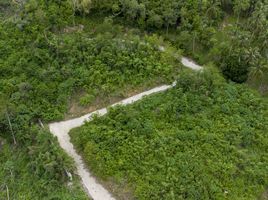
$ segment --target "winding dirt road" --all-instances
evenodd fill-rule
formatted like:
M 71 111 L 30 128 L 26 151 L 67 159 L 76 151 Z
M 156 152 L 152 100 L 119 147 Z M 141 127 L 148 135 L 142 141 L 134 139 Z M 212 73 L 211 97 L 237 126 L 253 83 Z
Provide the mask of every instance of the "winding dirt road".
M 83 161 L 81 156 L 77 153 L 73 145 L 70 141 L 69 131 L 72 129 L 83 125 L 85 121 L 89 121 L 92 120 L 92 115 L 97 114 L 101 116 L 107 114 L 107 107 L 102 109 L 98 110 L 78 118 L 73 119 L 65 121 L 52 123 L 49 126 L 50 131 L 53 135 L 57 137 L 60 145 L 68 154 L 70 156 L 74 159 L 78 174 L 80 177 L 83 185 L 89 196 L 94 200 L 116 200 L 101 184 L 99 184 L 86 167 Z M 163 91 L 164 91 L 175 86 L 176 82 L 171 85 L 165 85 L 158 87 L 152 89 L 123 100 L 108 107 L 112 107 L 118 105 L 124 105 L 131 104 L 141 99 L 145 96 Z M 203 68 L 196 64 L 187 58 L 183 57 L 181 61 L 184 66 L 190 68 L 194 70 L 200 70 Z

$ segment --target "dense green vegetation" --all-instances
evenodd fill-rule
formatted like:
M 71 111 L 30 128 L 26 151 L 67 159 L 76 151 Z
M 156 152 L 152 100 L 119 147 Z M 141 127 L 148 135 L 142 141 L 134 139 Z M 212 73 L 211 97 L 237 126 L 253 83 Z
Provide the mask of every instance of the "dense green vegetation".
M 78 181 L 79 180 L 74 173 L 74 168 L 72 162 L 60 148 L 55 138 L 46 130 L 36 125 L 37 121 L 35 117 L 39 111 L 33 108 L 38 106 L 33 103 L 35 97 L 33 93 L 34 87 L 38 84 L 32 83 L 30 79 L 37 70 L 41 70 L 44 66 L 39 66 L 39 68 L 34 68 L 30 63 L 34 63 L 33 52 L 36 48 L 29 48 L 36 40 L 36 36 L 42 34 L 41 30 L 37 29 L 33 24 L 27 24 L 34 30 L 30 31 L 21 29 L 27 21 L 23 21 L 22 11 L 23 5 L 12 5 L 12 1 L 1 1 L 0 4 L 0 102 L 0 199 L 86 199 L 87 198 Z M 72 182 L 66 173 L 73 173 Z M 43 96 L 45 101 L 49 97 Z M 40 22 L 39 26 L 43 25 Z M 39 102 L 40 106 L 43 103 Z
M 82 127 L 71 131 L 72 140 L 84 157 L 90 168 L 96 175 L 104 180 L 112 180 L 116 183 L 132 190 L 133 198 L 142 199 L 256 199 L 262 196 L 268 184 L 268 111 L 268 105 L 256 94 L 242 85 L 229 84 L 222 80 L 217 73 L 210 72 L 183 74 L 178 78 L 178 84 L 175 88 L 163 93 L 154 95 L 132 105 L 121 107 L 111 108 L 108 114 L 102 117 L 96 116 L 93 121 L 87 123 Z
M 201 63 L 211 62 L 221 70 L 225 78 L 241 83 L 246 81 L 263 93 L 268 91 L 268 66 L 267 62 L 268 36 L 268 0 L 208 0 L 204 1 L 158 0 L 28 0 L 17 1 L 0 0 L 0 199 L 6 199 L 8 193 L 11 199 L 86 199 L 74 171 L 73 163 L 60 148 L 56 140 L 42 124 L 50 121 L 63 119 L 74 101 L 84 109 L 100 104 L 100 100 L 108 103 L 114 99 L 122 98 L 134 92 L 163 83 L 169 83 L 179 74 L 181 49 Z M 84 144 L 81 148 L 95 173 L 101 177 L 113 177 L 117 183 L 128 182 L 127 188 L 133 189 L 133 195 L 143 199 L 149 197 L 170 199 L 179 197 L 191 199 L 200 194 L 205 198 L 220 198 L 224 195 L 231 198 L 252 198 L 257 196 L 267 187 L 267 158 L 267 138 L 264 134 L 267 129 L 264 113 L 267 109 L 266 105 L 254 94 L 242 85 L 229 85 L 221 81 L 215 83 L 219 77 L 207 80 L 192 77 L 184 77 L 177 88 L 167 93 L 158 95 L 129 107 L 118 108 L 102 119 L 96 118 L 94 122 L 74 134 L 75 144 Z M 184 170 L 188 177 L 174 176 L 173 170 Z M 138 165 L 139 153 L 152 155 Z M 185 149 L 172 160 L 171 151 L 176 152 L 180 146 Z M 208 162 L 213 166 L 200 173 L 199 166 L 205 166 Z M 186 162 L 190 154 L 194 156 L 195 165 Z M 215 161 L 218 155 L 222 155 L 223 166 Z M 116 152 L 118 145 L 122 145 L 122 157 Z M 69 184 L 68 171 L 73 175 L 73 183 Z M 184 187 L 171 187 L 169 183 L 184 185 Z M 162 163 L 171 166 L 162 172 Z M 202 111 L 198 119 L 193 118 L 193 114 Z M 84 132 L 87 134 L 79 141 L 77 136 Z M 92 159 L 91 153 L 96 151 L 99 157 Z M 166 52 L 159 51 L 159 45 L 165 46 Z M 154 112 L 149 112 L 157 106 L 157 120 Z M 125 150 L 128 143 L 130 148 L 129 156 Z M 93 132 L 87 132 L 87 127 L 94 127 Z M 206 85 L 198 92 L 201 82 Z M 207 152 L 209 148 L 213 148 L 212 154 Z M 108 157 L 111 153 L 115 154 L 114 158 Z M 236 182 L 230 182 L 230 177 L 234 178 Z M 119 137 L 109 138 L 117 133 Z M 119 121 L 115 126 L 114 118 Z M 180 123 L 175 123 L 176 119 L 180 119 Z M 197 184 L 191 184 L 193 178 Z M 249 190 L 244 190 L 247 183 Z M 194 151 L 193 144 L 198 146 Z M 130 136 L 132 129 L 135 134 Z M 150 173 L 156 174 L 153 178 Z
M 71 162 L 66 155 L 62 156 L 63 155 L 62 151 L 57 144 L 55 140 L 48 137 L 49 133 L 36 130 L 38 133 L 36 146 L 28 146 L 28 148 L 15 148 L 10 145 L 2 138 L 0 138 L 0 199 L 11 199 L 31 199 L 35 200 L 44 199 L 58 200 L 65 199 L 71 200 L 78 199 L 84 200 L 88 199 L 86 195 L 81 188 L 76 177 L 72 183 L 68 183 L 64 170 L 73 170 L 73 167 L 70 168 Z M 51 147 L 48 150 L 47 146 Z M 62 170 L 61 167 L 65 167 Z
M 27 109 L 34 118 L 42 118 L 46 120 L 61 119 L 67 110 L 67 99 L 77 90 L 83 90 L 87 95 L 81 99 L 82 104 L 89 104 L 98 96 L 104 97 L 118 93 L 124 89 L 129 85 L 134 88 L 150 82 L 156 82 L 160 83 L 168 80 L 172 80 L 178 65 L 172 57 L 168 57 L 168 53 L 161 53 L 156 46 L 151 43 L 158 38 L 149 37 L 142 40 L 137 36 L 128 35 L 125 37 L 117 37 L 117 34 L 106 32 L 112 25 L 107 22 L 103 25 L 105 28 L 104 33 L 98 32 L 97 36 L 87 33 L 82 32 L 55 34 L 51 32 L 43 33 L 32 30 L 32 26 L 28 25 L 21 30 L 13 26 L 10 27 L 6 26 L 1 27 L 0 36 L 1 58 L 1 78 L 0 83 L 3 87 L 2 91 L 9 99 L 11 104 L 17 104 L 21 110 Z M 120 33 L 120 27 L 115 27 L 118 32 Z M 34 31 L 31 35 L 28 31 Z
M 130 31 L 124 31 L 123 27 L 113 25 L 111 19 L 107 19 L 90 30 L 82 25 L 75 25 L 77 20 L 73 15 L 73 9 L 68 2 L 54 1 L 48 4 L 44 1 L 28 1 L 23 4 L 12 5 L 8 2 L 1 2 L 1 8 L 9 11 L 2 17 L 0 28 L 0 143 L 5 142 L 4 149 L 0 149 L 1 158 L 0 165 L 0 186 L 1 194 L 0 199 L 6 197 L 6 185 L 9 189 L 11 199 L 41 199 L 45 198 L 52 199 L 83 199 L 84 195 L 78 190 L 77 177 L 74 176 L 74 192 L 68 192 L 72 187 L 67 186 L 68 179 L 67 172 L 74 173 L 72 163 L 62 151 L 55 140 L 46 129 L 39 126 L 40 122 L 46 122 L 62 119 L 68 110 L 68 103 L 72 96 L 81 95 L 79 102 L 82 106 L 90 105 L 97 97 L 105 99 L 111 96 L 118 96 L 122 98 L 127 90 L 173 81 L 174 77 L 178 70 L 180 56 L 176 50 L 168 47 L 166 53 L 158 50 L 157 42 L 162 41 L 156 36 L 141 37 L 135 35 Z M 28 187 L 35 182 L 35 187 L 29 188 Z M 5 166 L 9 166 L 11 170 L 6 170 Z M 173 57 L 174 52 L 179 58 Z
M 123 0 L 89 1 L 85 0 L 85 2 L 91 2 L 89 8 L 91 13 L 100 12 L 109 13 L 118 18 L 123 17 L 127 19 L 127 23 L 137 23 L 139 27 L 149 30 L 163 30 L 166 37 L 169 40 L 176 46 L 185 50 L 187 54 L 191 55 L 201 62 L 213 61 L 222 71 L 225 77 L 233 81 L 240 83 L 244 82 L 251 78 L 255 84 L 257 80 L 262 79 L 263 81 L 254 86 L 258 88 L 261 92 L 266 92 L 268 83 L 265 78 L 268 74 L 268 51 L 268 37 L 267 33 L 268 27 L 268 0 L 232 0 L 224 0 L 193 1 L 157 0 L 153 1 L 147 0 Z

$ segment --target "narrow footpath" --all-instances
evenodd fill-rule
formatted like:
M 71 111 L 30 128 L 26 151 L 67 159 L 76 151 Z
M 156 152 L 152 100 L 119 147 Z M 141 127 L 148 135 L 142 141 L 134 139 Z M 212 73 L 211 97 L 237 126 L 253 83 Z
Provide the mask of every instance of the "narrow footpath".
M 52 123 L 49 126 L 50 131 L 53 135 L 57 137 L 60 145 L 67 153 L 71 157 L 74 159 L 78 174 L 81 178 L 82 184 L 86 191 L 89 197 L 95 200 L 116 200 L 101 184 L 97 182 L 95 178 L 86 167 L 83 161 L 81 156 L 77 153 L 73 145 L 70 141 L 69 131 L 74 128 L 79 127 L 83 125 L 85 121 L 91 121 L 94 114 L 101 116 L 105 115 L 108 112 L 107 107 L 93 112 L 92 112 L 81 117 L 65 121 Z M 171 85 L 165 85 L 158 87 L 152 89 L 133 96 L 116 103 L 108 107 L 112 107 L 118 105 L 124 105 L 131 104 L 141 99 L 146 96 L 163 91 L 167 90 L 175 86 L 176 82 Z M 184 66 L 190 68 L 194 70 L 200 70 L 203 68 L 187 58 L 183 57 L 181 61 Z

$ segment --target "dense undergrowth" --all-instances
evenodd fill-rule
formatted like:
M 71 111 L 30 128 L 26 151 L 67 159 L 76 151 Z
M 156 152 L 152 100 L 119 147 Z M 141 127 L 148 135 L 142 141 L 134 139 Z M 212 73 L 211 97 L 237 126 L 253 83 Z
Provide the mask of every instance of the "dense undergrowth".
M 73 172 L 72 161 L 67 158 L 67 155 L 63 154 L 55 139 L 49 139 L 48 132 L 42 133 L 39 130 L 38 137 L 38 145 L 32 146 L 28 146 L 29 149 L 25 148 L 14 148 L 1 138 L 0 139 L 0 199 L 20 199 L 24 200 L 28 199 L 37 200 L 43 199 L 52 200 L 60 200 L 64 199 L 73 200 L 75 199 L 84 200 L 88 199 L 78 182 L 78 178 L 74 175 L 72 182 L 66 181 L 66 172 Z M 45 147 L 50 146 L 49 150 Z M 64 166 L 64 170 L 60 168 Z
M 82 154 L 91 170 L 103 180 L 112 180 L 121 187 L 121 192 L 128 189 L 132 191 L 133 198 L 142 199 L 252 199 L 261 198 L 263 192 L 267 189 L 268 179 L 268 138 L 267 134 L 268 128 L 268 105 L 259 96 L 243 85 L 228 84 L 219 77 L 216 73 L 206 72 L 202 73 L 184 74 L 179 77 L 177 86 L 166 92 L 148 97 L 132 105 L 111 108 L 108 114 L 102 117 L 95 117 L 93 121 L 87 123 L 83 126 L 71 131 L 72 140 L 77 148 Z
M 0 35 L 0 144 L 4 141 L 5 148 L 0 150 L 2 159 L 0 163 L 1 169 L 0 182 L 1 198 L 5 198 L 7 194 L 6 187 L 9 188 L 10 198 L 15 199 L 80 199 L 86 197 L 79 188 L 72 163 L 46 128 L 40 125 L 45 122 L 62 119 L 67 111 L 70 98 L 79 92 L 84 95 L 78 101 L 83 106 L 90 105 L 97 97 L 103 99 L 113 96 L 123 97 L 125 91 L 147 85 L 150 86 L 172 81 L 178 70 L 180 56 L 174 57 L 173 54 L 179 52 L 167 46 L 167 51 L 163 52 L 159 51 L 157 43 L 160 39 L 156 36 L 140 37 L 129 31 L 125 31 L 122 26 L 113 25 L 111 19 L 107 19 L 99 24 L 94 23 L 94 28 L 90 29 L 80 24 L 76 24 L 76 19 L 72 14 L 72 8 L 68 2 L 53 1 L 48 4 L 44 1 L 23 1 L 12 6 L 10 2 L 1 3 L 1 9 L 8 8 L 15 13 L 1 14 Z M 73 173 L 73 192 L 68 192 L 72 187 L 67 186 L 68 179 L 67 172 Z M 7 164 L 11 170 L 4 169 Z M 34 187 L 28 188 L 34 182 Z
M 117 0 L 108 0 L 101 2 L 84 0 L 87 2 L 91 2 L 89 7 L 86 10 L 90 13 L 97 13 L 101 12 L 113 16 L 117 19 L 123 19 L 124 24 L 131 24 L 145 30 L 157 32 L 162 35 L 175 46 L 183 50 L 187 53 L 203 64 L 207 62 L 214 62 L 216 66 L 220 68 L 223 74 L 226 78 L 239 83 L 242 83 L 246 81 L 263 93 L 268 92 L 268 83 L 266 79 L 268 75 L 268 37 L 267 33 L 268 25 L 268 0 L 262 0 L 258 1 L 252 0 L 245 0 L 223 1 L 219 0 L 199 1 L 187 1 L 159 0 L 155 1 L 143 0 L 125 0 L 121 1 Z
M 40 123 L 62 119 L 68 110 L 68 102 L 77 99 L 80 106 L 88 107 L 98 100 L 113 97 L 123 98 L 137 88 L 148 87 L 166 82 L 171 82 L 179 71 L 180 47 L 187 54 L 192 56 L 202 63 L 212 61 L 221 69 L 226 78 L 239 82 L 248 81 L 262 92 L 266 90 L 267 76 L 267 0 L 221 1 L 193 1 L 103 0 L 53 1 L 41 0 L 13 1 L 3 0 L 0 3 L 0 199 L 6 199 L 8 193 L 11 199 L 81 199 L 85 198 L 74 172 L 72 162 L 60 148 L 56 140 Z M 214 188 L 210 185 L 201 190 L 202 174 L 195 180 L 201 189 L 196 192 L 187 182 L 185 187 L 171 189 L 165 178 L 172 179 L 167 169 L 163 175 L 155 176 L 155 182 L 142 174 L 136 177 L 136 172 L 145 171 L 134 164 L 128 168 L 123 167 L 125 159 L 115 161 L 111 160 L 112 170 L 105 168 L 94 171 L 101 176 L 110 176 L 113 171 L 119 182 L 125 177 L 114 165 L 117 161 L 123 170 L 131 170 L 129 186 L 138 185 L 133 194 L 144 199 L 153 191 L 156 198 L 163 197 L 171 198 L 179 193 L 191 197 L 197 194 L 205 195 L 217 194 L 221 197 L 220 189 L 222 182 Z M 247 169 L 251 170 L 248 176 L 237 175 L 237 181 L 233 187 L 225 183 L 229 197 L 241 197 L 244 185 L 248 180 L 249 190 L 245 191 L 245 198 L 260 193 L 265 182 L 265 170 L 262 165 L 266 160 L 261 158 L 264 152 L 263 147 L 268 143 L 260 130 L 263 141 L 254 151 L 247 146 L 241 148 L 249 149 L 249 153 L 242 151 L 242 156 L 246 155 L 246 163 L 241 163 L 242 172 Z M 227 100 L 239 92 L 241 102 L 234 105 L 245 112 L 249 112 L 251 102 L 262 120 L 262 115 L 252 93 L 240 86 L 222 84 L 220 89 L 208 90 L 220 99 L 216 100 L 211 97 L 204 101 L 209 103 L 221 101 L 219 90 Z M 180 102 L 175 94 L 182 95 L 179 87 L 169 92 L 167 97 L 160 95 L 153 98 L 162 109 L 173 106 L 170 97 Z M 143 121 L 134 121 L 132 126 L 141 124 L 142 133 L 150 133 L 153 114 L 145 113 L 139 114 L 138 110 L 134 117 L 144 114 Z M 230 122 L 229 130 L 233 141 L 252 136 L 243 129 L 244 125 L 237 127 Z M 254 125 L 253 129 L 266 125 L 261 122 L 257 123 L 255 114 L 248 113 L 248 118 L 244 119 L 235 109 L 233 117 L 239 123 L 247 122 Z M 187 108 L 190 113 L 196 108 L 194 102 L 201 106 L 205 97 L 195 90 L 186 94 L 194 97 L 194 101 Z M 197 123 L 190 114 L 186 114 L 192 121 L 184 121 L 183 127 L 188 129 Z M 73 173 L 73 186 L 68 186 L 67 172 Z M 143 106 L 139 103 L 132 107 L 118 109 L 126 112 Z M 175 130 L 164 119 L 163 122 L 167 127 L 162 131 Z M 145 112 L 156 103 L 146 102 L 144 106 Z M 234 150 L 230 155 L 234 160 L 241 155 Z M 156 135 L 156 142 L 168 142 L 162 137 Z M 166 52 L 159 52 L 159 45 L 165 45 Z M 164 41 L 159 36 L 148 34 L 156 32 L 170 42 Z M 180 118 L 179 111 L 174 111 L 171 116 Z M 210 128 L 212 122 L 199 119 Z M 229 112 L 230 102 L 221 109 Z M 214 112 L 215 118 L 228 117 Z M 153 152 L 155 146 L 150 150 L 148 145 L 143 151 Z M 208 176 L 210 180 L 217 181 L 221 178 Z M 100 17 L 92 18 L 96 13 L 109 18 Z M 105 123 L 96 119 L 102 129 Z M 193 129 L 190 137 L 198 137 Z M 240 191 L 228 192 L 241 186 Z M 141 139 L 137 139 L 138 146 L 142 144 Z M 175 181 L 185 181 L 174 176 Z M 113 115 L 119 115 L 119 111 L 115 110 Z M 184 147 L 191 153 L 192 148 Z M 154 191 L 161 187 L 165 190 Z M 134 25 L 140 29 L 131 29 Z M 134 154 L 133 161 L 138 161 Z M 156 157 L 152 162 L 159 162 Z M 258 169 L 254 170 L 252 162 Z M 204 161 L 196 159 L 196 163 Z M 178 162 L 171 159 L 170 163 Z M 226 132 L 221 132 L 220 137 Z M 212 171 L 206 171 L 208 175 Z M 118 22 L 121 26 L 113 23 Z
M 17 104 L 19 109 L 23 111 L 27 110 L 36 118 L 41 118 L 45 120 L 61 119 L 67 110 L 67 104 L 68 98 L 78 90 L 83 90 L 87 94 L 80 100 L 83 105 L 90 104 L 98 96 L 105 98 L 106 96 L 117 95 L 129 85 L 133 88 L 152 82 L 159 83 L 173 80 L 174 74 L 178 71 L 179 59 L 176 61 L 174 57 L 159 51 L 157 46 L 151 43 L 158 38 L 150 37 L 142 39 L 129 33 L 126 37 L 118 37 L 107 31 L 103 33 L 99 32 L 95 37 L 87 33 L 64 33 L 57 35 L 52 33 L 40 34 L 33 40 L 27 32 L 22 32 L 15 28 L 2 27 L 1 32 L 1 54 L 2 58 L 0 71 L 1 75 L 0 83 L 3 87 L 2 93 L 9 97 L 10 104 Z M 119 26 L 117 32 L 121 31 Z M 17 39 L 18 35 L 21 39 Z

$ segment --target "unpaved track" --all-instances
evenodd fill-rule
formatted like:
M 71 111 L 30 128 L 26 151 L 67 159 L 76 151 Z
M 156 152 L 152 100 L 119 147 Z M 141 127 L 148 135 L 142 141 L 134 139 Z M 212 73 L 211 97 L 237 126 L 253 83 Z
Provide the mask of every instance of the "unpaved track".
M 92 199 L 97 200 L 114 200 L 115 198 L 100 184 L 96 180 L 85 166 L 81 156 L 75 150 L 73 145 L 70 141 L 69 131 L 72 129 L 83 125 L 85 121 L 89 121 L 92 120 L 92 115 L 97 114 L 101 116 L 107 114 L 107 107 L 102 109 L 98 110 L 78 118 L 60 122 L 57 122 L 49 124 L 49 128 L 52 134 L 57 137 L 60 145 L 68 154 L 70 156 L 74 159 L 78 174 L 82 181 L 82 183 L 88 194 Z M 121 101 L 108 107 L 112 107 L 118 105 L 124 105 L 131 104 L 141 99 L 145 96 L 163 91 L 164 91 L 175 86 L 176 82 L 171 85 L 165 85 L 158 87 L 152 89 L 141 93 Z M 188 59 L 184 57 L 182 59 L 182 64 L 194 70 L 200 70 L 203 68 Z
M 196 64 L 196 63 L 185 57 L 182 57 L 181 62 L 183 65 L 194 70 L 200 70 L 203 68 L 201 66 Z

